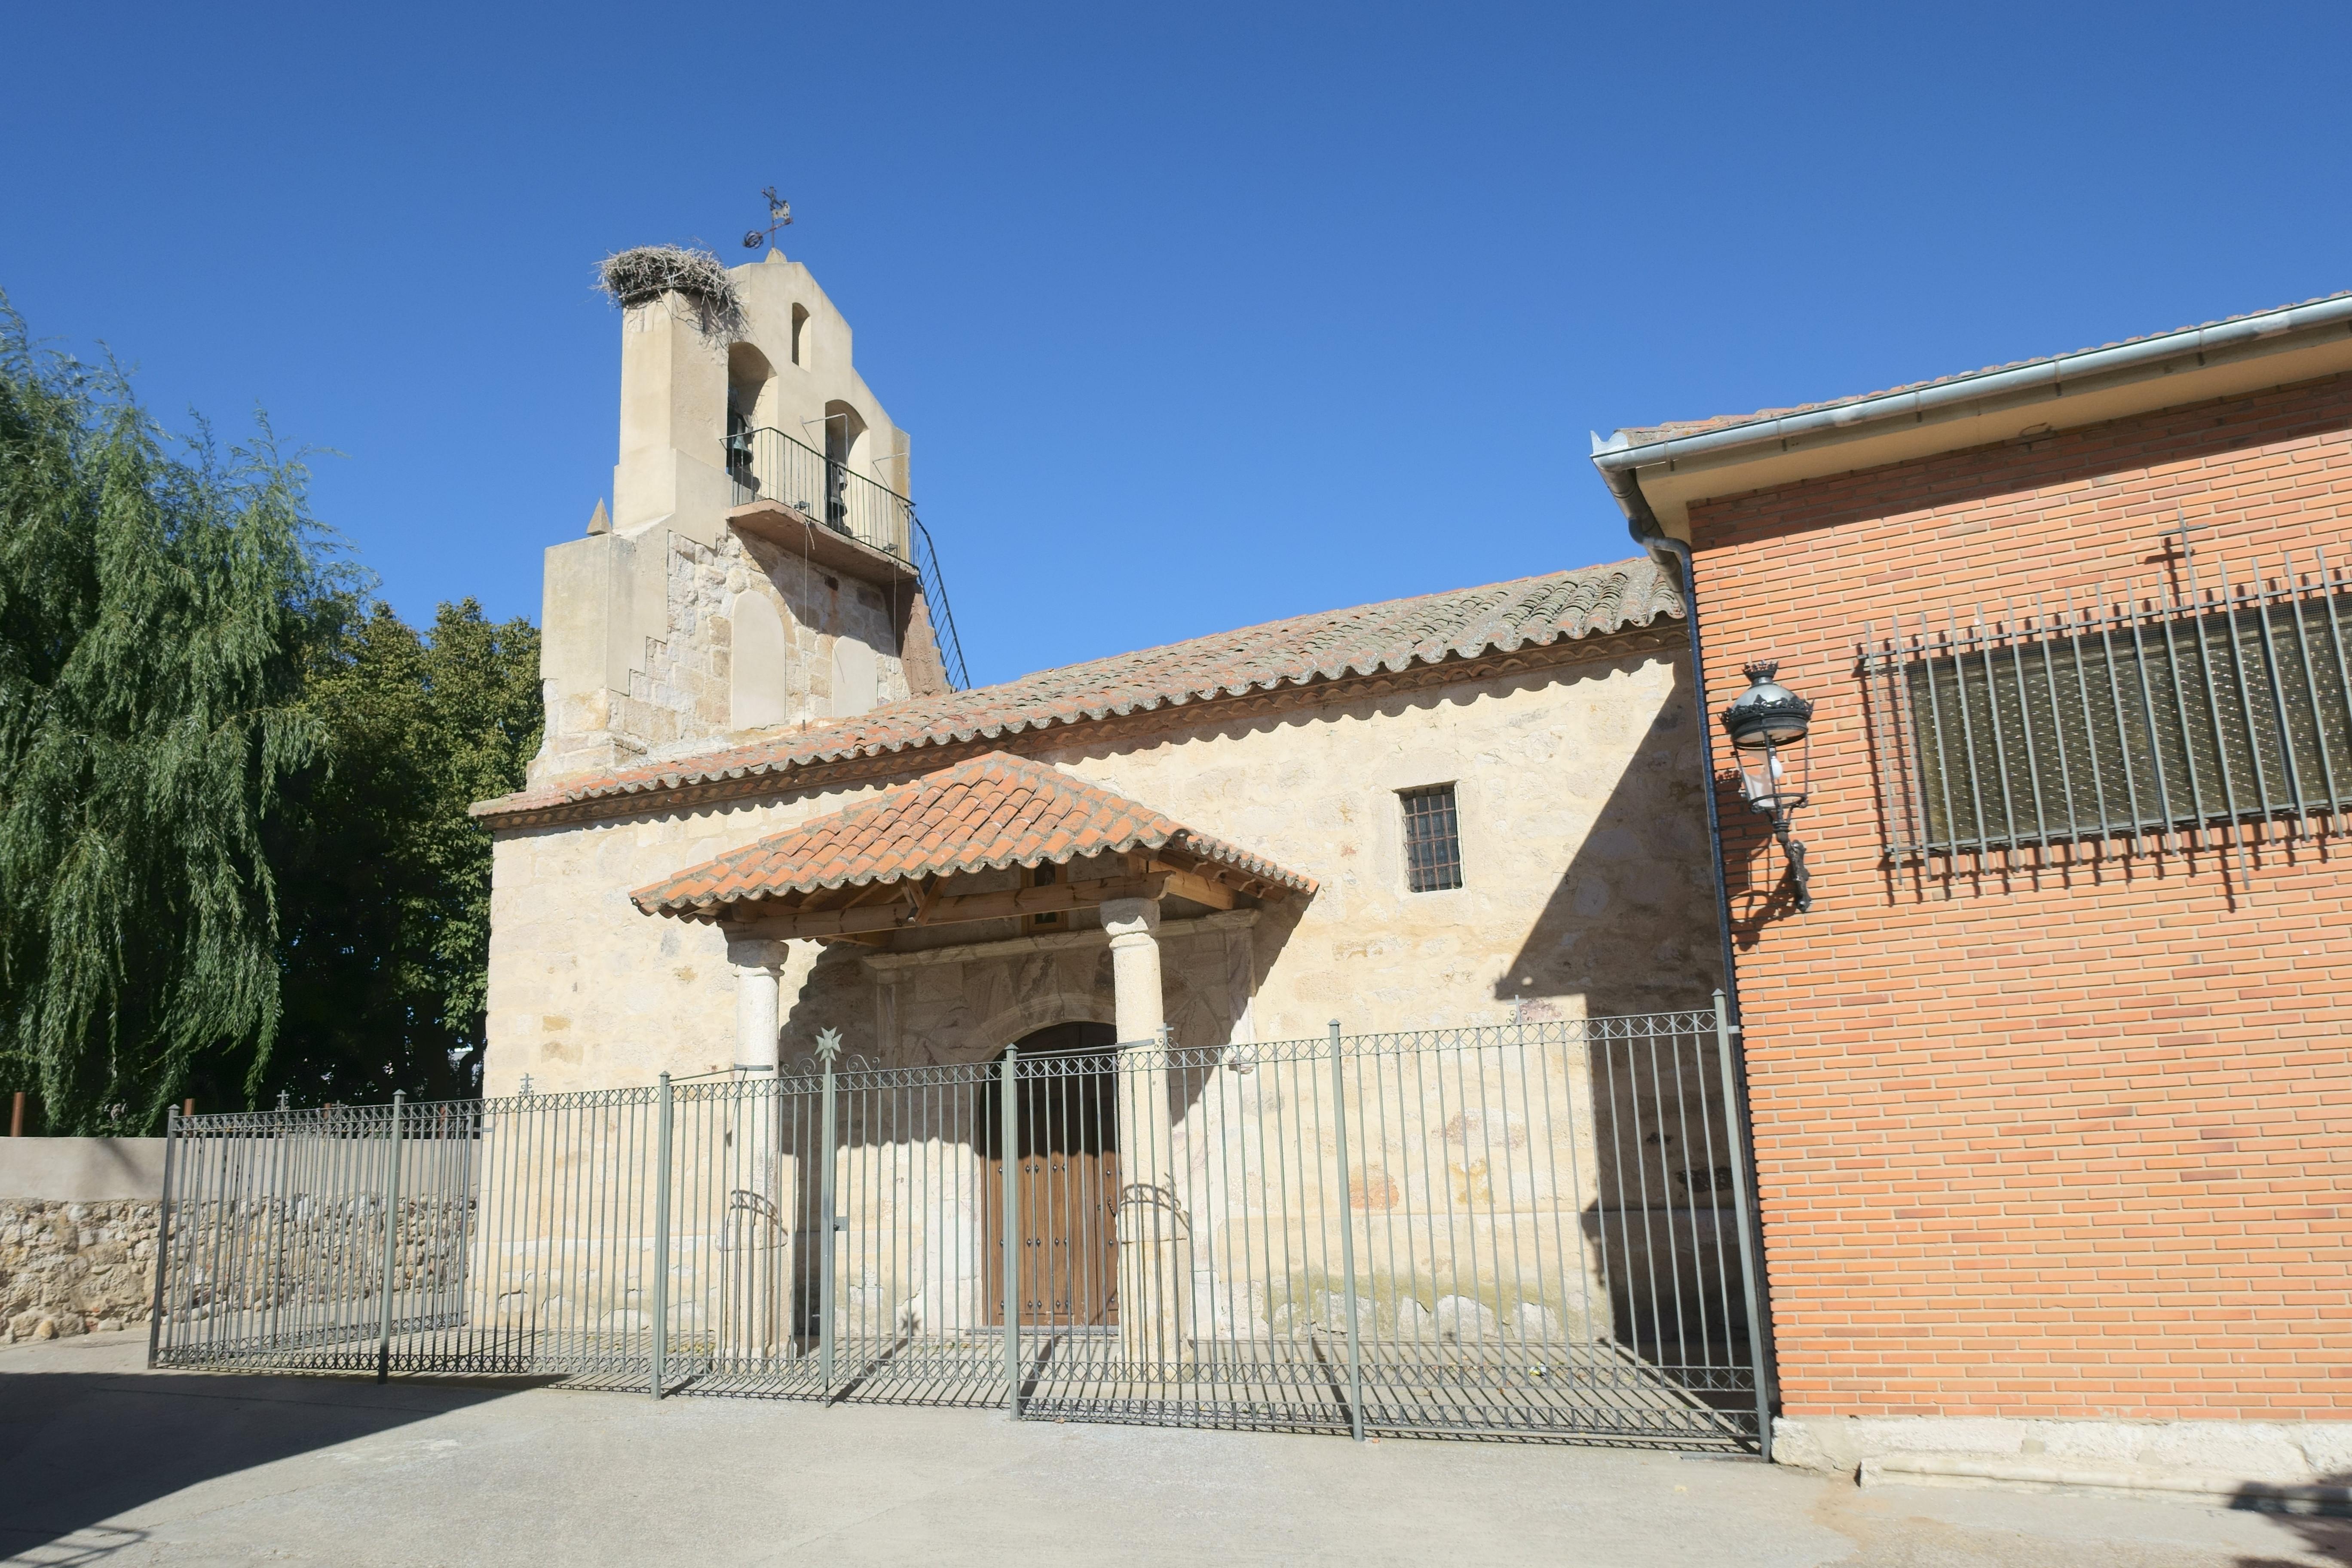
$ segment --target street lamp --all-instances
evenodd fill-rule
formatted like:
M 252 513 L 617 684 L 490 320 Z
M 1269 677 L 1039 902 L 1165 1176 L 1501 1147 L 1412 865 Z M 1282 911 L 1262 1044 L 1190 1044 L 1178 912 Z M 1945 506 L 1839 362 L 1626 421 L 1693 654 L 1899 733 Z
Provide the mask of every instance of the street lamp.
M 1742 671 L 1752 684 L 1722 712 L 1721 720 L 1730 738 L 1739 765 L 1741 791 L 1751 810 L 1769 817 L 1773 835 L 1787 853 L 1795 888 L 1794 906 L 1801 913 L 1811 910 L 1810 879 L 1803 846 L 1790 836 L 1790 816 L 1807 801 L 1806 743 L 1813 705 L 1776 682 L 1777 661 L 1766 660 L 1745 665 Z

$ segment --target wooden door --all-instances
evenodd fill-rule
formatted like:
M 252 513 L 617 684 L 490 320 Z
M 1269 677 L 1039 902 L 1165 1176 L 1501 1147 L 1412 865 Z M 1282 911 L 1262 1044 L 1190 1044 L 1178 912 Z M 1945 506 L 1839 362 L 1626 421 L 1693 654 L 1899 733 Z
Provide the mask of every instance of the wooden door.
M 1019 1041 L 1023 1068 L 1016 1098 L 1017 1142 L 1012 1163 L 1019 1219 L 1017 1275 L 1020 1321 L 1063 1328 L 1117 1324 L 1116 1205 L 1118 1190 L 1115 1079 L 1109 1048 L 1117 1036 L 1108 1025 L 1061 1025 Z M 1004 1165 L 1000 1100 L 987 1095 L 982 1114 L 991 1121 L 980 1142 L 987 1156 L 983 1221 L 989 1322 L 1003 1323 Z

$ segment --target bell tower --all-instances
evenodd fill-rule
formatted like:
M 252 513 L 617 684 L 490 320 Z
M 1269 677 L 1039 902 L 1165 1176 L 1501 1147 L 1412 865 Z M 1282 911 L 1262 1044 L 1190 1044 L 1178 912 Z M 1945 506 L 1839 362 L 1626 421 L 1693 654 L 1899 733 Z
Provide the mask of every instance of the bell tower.
M 585 535 L 546 551 L 541 637 L 548 732 L 531 771 L 532 783 L 759 739 L 763 732 L 843 724 L 877 707 L 965 684 L 938 571 L 911 497 L 910 443 L 856 371 L 851 330 L 805 267 L 770 248 L 763 259 L 728 269 L 706 253 L 663 247 L 625 251 L 606 261 L 603 279 L 621 311 L 622 359 L 618 452 L 609 515 L 600 502 Z

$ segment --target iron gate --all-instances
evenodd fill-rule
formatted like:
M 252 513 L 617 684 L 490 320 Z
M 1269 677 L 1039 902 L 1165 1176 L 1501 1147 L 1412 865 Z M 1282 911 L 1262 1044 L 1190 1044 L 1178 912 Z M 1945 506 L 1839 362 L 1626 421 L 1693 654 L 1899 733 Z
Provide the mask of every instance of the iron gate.
M 1749 1208 L 1729 1025 L 1716 1010 L 1570 1021 L 1192 1047 L 1153 1043 L 913 1068 L 816 1059 L 779 1076 L 448 1103 L 176 1117 L 171 1130 L 152 1359 L 177 1367 L 560 1375 L 588 1385 L 824 1399 L 1008 1406 L 1016 1415 L 1379 1434 L 1517 1435 L 1759 1449 L 1766 1426 Z

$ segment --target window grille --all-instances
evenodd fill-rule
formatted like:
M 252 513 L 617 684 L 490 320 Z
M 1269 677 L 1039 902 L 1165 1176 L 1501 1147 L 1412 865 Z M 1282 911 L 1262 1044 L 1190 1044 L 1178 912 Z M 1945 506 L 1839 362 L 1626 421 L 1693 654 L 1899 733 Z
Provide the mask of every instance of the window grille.
M 1419 892 L 1456 889 L 1464 886 L 1454 786 L 1450 784 L 1400 792 L 1404 816 L 1406 858 L 1409 891 Z
M 1888 853 L 1897 858 L 1975 853 L 2100 839 L 2126 839 L 2135 850 L 2174 848 L 2189 832 L 2343 811 L 2352 800 L 2352 580 L 2315 552 L 2315 571 L 2232 584 L 2220 569 L 2185 595 L 2097 593 L 2092 605 L 1974 615 L 1967 626 L 1948 611 L 1943 626 L 1897 625 L 1888 638 L 1871 627 L 1863 651 Z

